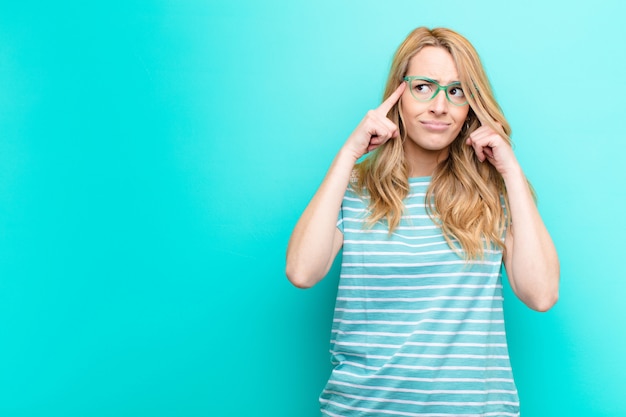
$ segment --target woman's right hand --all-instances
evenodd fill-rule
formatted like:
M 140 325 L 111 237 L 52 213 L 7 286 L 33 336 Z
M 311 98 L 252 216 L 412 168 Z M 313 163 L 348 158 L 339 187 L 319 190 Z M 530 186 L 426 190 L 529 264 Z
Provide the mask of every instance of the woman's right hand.
M 326 176 L 296 225 L 290 239 L 287 251 L 286 273 L 290 281 L 299 288 L 308 288 L 314 285 L 327 274 L 343 242 L 343 235 L 336 225 L 343 198 L 356 162 L 361 156 L 375 149 L 399 134 L 398 127 L 386 115 L 398 101 L 406 88 L 403 82 L 379 107 L 369 112 L 349 137 L 329 168 Z
M 387 118 L 387 114 L 398 101 L 404 92 L 407 83 L 401 83 L 398 87 L 378 108 L 369 111 L 349 137 L 345 145 L 355 158 L 355 160 L 372 151 L 391 139 L 399 136 L 399 130 L 395 123 Z

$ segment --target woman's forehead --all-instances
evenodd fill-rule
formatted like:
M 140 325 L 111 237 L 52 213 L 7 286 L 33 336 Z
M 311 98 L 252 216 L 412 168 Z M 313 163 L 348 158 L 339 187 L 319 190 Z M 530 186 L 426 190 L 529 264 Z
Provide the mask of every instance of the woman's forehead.
M 422 49 L 409 60 L 406 75 L 413 76 L 417 75 L 427 77 L 444 84 L 459 80 L 458 72 L 452 55 L 445 49 L 441 47 L 427 46 Z

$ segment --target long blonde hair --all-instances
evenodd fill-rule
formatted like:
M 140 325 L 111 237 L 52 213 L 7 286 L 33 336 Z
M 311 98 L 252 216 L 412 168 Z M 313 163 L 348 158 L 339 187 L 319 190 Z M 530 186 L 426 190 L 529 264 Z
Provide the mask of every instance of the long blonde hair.
M 450 53 L 455 63 L 463 89 L 467 96 L 470 108 L 466 121 L 458 136 L 449 147 L 447 159 L 441 162 L 433 173 L 425 200 L 428 213 L 441 227 L 445 238 L 452 249 L 459 252 L 454 243 L 455 239 L 460 244 L 466 260 L 483 257 L 485 249 L 496 247 L 504 250 L 504 232 L 510 221 L 506 214 L 508 210 L 508 198 L 502 177 L 490 163 L 479 161 L 473 149 L 465 144 L 469 134 L 482 125 L 490 126 L 510 144 L 510 127 L 496 101 L 477 52 L 466 38 L 451 30 L 442 28 L 431 29 L 420 27 L 411 32 L 395 53 L 384 93 L 386 99 L 403 81 L 410 59 L 426 46 L 442 47 Z M 388 112 L 388 118 L 398 126 L 400 131 L 400 140 L 389 140 L 356 166 L 357 190 L 367 189 L 370 197 L 370 210 L 369 225 L 381 220 L 387 220 L 390 234 L 399 225 L 404 208 L 403 201 L 409 190 L 408 176 L 409 172 L 403 149 L 407 134 L 399 109 L 398 103 Z

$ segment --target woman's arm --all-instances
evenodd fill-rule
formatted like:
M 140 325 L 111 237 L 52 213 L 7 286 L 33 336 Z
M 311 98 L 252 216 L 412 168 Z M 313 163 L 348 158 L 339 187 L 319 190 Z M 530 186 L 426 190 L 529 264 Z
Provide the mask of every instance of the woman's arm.
M 506 248 L 505 266 L 511 286 L 516 294 L 526 305 L 535 310 L 544 312 L 550 309 L 558 300 L 560 269 L 557 253 L 552 240 L 541 218 L 522 170 L 520 167 L 517 173 L 509 173 L 504 178 L 509 198 L 512 223 L 507 233 L 505 242 Z
M 286 266 L 286 275 L 293 285 L 300 288 L 307 288 L 311 287 L 321 280 L 328 272 L 343 242 L 343 235 L 336 226 L 337 220 L 343 197 L 347 187 L 352 170 L 356 161 L 347 149 L 342 148 L 334 160 L 321 185 L 301 216 L 294 229 L 288 244 Z
M 399 99 L 406 87 L 404 83 L 376 109 L 369 111 L 338 153 L 322 183 L 295 226 L 288 245 L 286 264 L 286 276 L 297 288 L 310 288 L 321 280 L 328 272 L 343 242 L 343 235 L 336 226 L 337 219 L 343 198 L 356 162 L 362 155 L 377 148 L 388 140 L 398 135 L 398 127 L 386 117 L 388 112 Z
M 548 311 L 558 299 L 560 268 L 556 249 L 538 211 L 525 176 L 510 146 L 491 128 L 484 126 L 471 133 L 468 144 L 473 146 L 479 159 L 483 162 L 487 160 L 494 165 L 503 178 L 506 185 L 512 222 L 505 239 L 506 253 L 504 263 L 511 287 L 519 298 L 529 307 L 538 311 Z

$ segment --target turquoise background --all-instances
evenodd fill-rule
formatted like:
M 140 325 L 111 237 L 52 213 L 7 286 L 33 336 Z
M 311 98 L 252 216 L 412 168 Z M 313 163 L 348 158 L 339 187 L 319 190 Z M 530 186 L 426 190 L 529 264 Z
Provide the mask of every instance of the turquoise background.
M 5 1 L 0 2 L 0 415 L 9 417 L 150 416 L 232 416 L 317 417 L 317 399 L 330 370 L 328 346 L 338 268 L 316 287 L 305 292 L 291 287 L 284 275 L 284 255 L 290 232 L 340 146 L 368 109 L 378 106 L 393 51 L 414 26 L 450 26 L 468 37 L 480 52 L 499 100 L 512 126 L 517 155 L 539 196 L 540 209 L 559 250 L 562 267 L 561 300 L 545 315 L 528 310 L 506 287 L 506 313 L 512 360 L 525 416 L 626 416 L 626 314 L 625 221 L 624 103 L 626 64 L 626 3 L 617 0 L 593 2 L 412 1 L 140 1 Z

